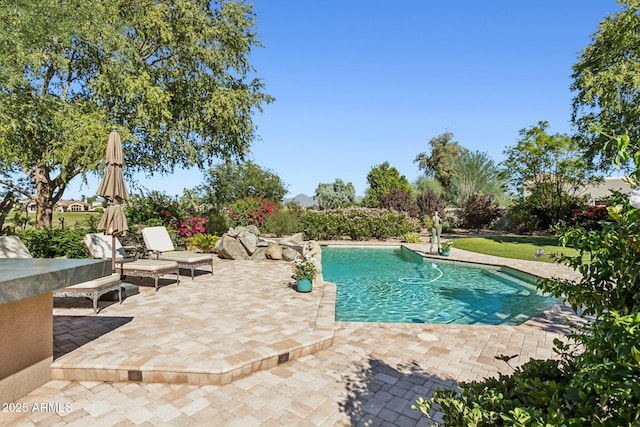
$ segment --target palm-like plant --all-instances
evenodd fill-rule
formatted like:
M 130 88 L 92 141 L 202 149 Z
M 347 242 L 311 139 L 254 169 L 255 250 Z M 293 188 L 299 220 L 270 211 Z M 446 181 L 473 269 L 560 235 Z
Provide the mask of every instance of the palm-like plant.
M 450 200 L 457 206 L 463 206 L 470 196 L 474 194 L 483 194 L 492 196 L 493 200 L 499 205 L 503 204 L 507 198 L 506 185 L 507 181 L 506 178 L 496 163 L 484 152 L 477 151 L 473 152 L 465 152 L 460 155 L 457 160 L 457 169 L 456 174 L 452 179 L 452 189 L 451 194 L 454 200 Z

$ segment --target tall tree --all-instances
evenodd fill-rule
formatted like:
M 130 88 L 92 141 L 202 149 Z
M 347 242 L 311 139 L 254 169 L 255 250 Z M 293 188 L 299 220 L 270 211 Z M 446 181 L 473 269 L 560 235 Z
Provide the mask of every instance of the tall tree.
M 400 175 L 399 171 L 395 167 L 391 167 L 389 162 L 385 162 L 380 165 L 374 166 L 368 174 L 367 179 L 369 186 L 366 192 L 362 204 L 368 207 L 378 207 L 380 203 L 380 198 L 394 190 L 401 190 L 407 192 L 411 192 L 411 187 L 408 181 L 404 175 Z
M 612 14 L 601 22 L 589 45 L 582 51 L 578 62 L 573 67 L 572 77 L 574 81 L 571 88 L 576 94 L 573 100 L 572 120 L 579 132 L 578 140 L 589 160 L 596 160 L 602 168 L 608 168 L 617 148 L 607 143 L 610 139 L 608 135 L 627 135 L 634 141 L 640 140 L 640 31 L 640 0 L 619 0 L 618 3 L 623 7 L 622 11 Z
M 425 175 L 421 175 L 416 178 L 416 180 L 411 184 L 416 194 L 426 193 L 431 191 L 438 195 L 442 195 L 444 191 L 441 184 L 436 180 L 434 178 L 428 177 Z
M 197 187 L 197 191 L 201 196 L 204 203 L 216 211 L 227 209 L 232 202 L 247 197 L 260 197 L 280 203 L 287 191 L 285 185 L 277 174 L 267 169 L 263 168 L 251 161 L 239 162 L 226 161 L 217 165 L 209 170 L 203 185 Z
M 530 206 L 533 206 L 544 227 L 555 225 L 579 199 L 580 192 L 588 185 L 598 180 L 584 157 L 583 152 L 569 136 L 561 134 L 550 135 L 547 133 L 548 123 L 541 120 L 537 125 L 520 131 L 521 138 L 514 147 L 508 147 L 504 152 L 507 158 L 503 163 L 511 184 L 520 195 L 520 201 L 526 200 Z
M 254 27 L 255 16 L 250 5 L 232 1 L 154 0 L 71 0 L 62 2 L 55 0 L 0 0 L 0 141 L 0 171 L 15 177 L 27 177 L 26 185 L 11 179 L 0 180 L 0 184 L 36 201 L 37 206 L 36 221 L 41 226 L 50 226 L 53 209 L 71 179 L 99 169 L 110 127 L 115 124 L 122 135 L 127 173 L 143 170 L 150 174 L 171 172 L 177 167 L 210 165 L 215 157 L 243 157 L 256 135 L 251 114 L 273 99 L 263 92 L 263 83 L 252 75 L 255 71 L 249 62 L 250 49 L 260 46 Z
M 427 176 L 432 177 L 438 181 L 446 191 L 449 191 L 452 179 L 457 175 L 457 167 L 456 162 L 458 157 L 467 150 L 462 148 L 457 141 L 453 141 L 453 134 L 448 131 L 428 141 L 431 147 L 430 154 L 423 152 L 417 155 L 414 162 L 418 163 L 419 169 L 423 169 Z
M 336 179 L 333 183 L 327 184 L 320 183 L 315 191 L 314 198 L 320 210 L 335 209 L 345 205 L 354 204 L 355 202 L 355 188 L 351 182 L 346 183 L 341 179 Z

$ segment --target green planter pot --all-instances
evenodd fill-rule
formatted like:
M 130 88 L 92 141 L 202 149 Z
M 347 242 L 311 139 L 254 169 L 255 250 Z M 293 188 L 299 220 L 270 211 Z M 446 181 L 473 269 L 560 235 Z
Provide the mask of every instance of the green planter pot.
M 441 255 L 444 256 L 449 256 L 450 254 L 450 250 L 442 250 L 442 251 Z
M 297 282 L 297 291 L 300 292 L 310 292 L 312 289 L 312 281 L 309 279 L 298 279 Z

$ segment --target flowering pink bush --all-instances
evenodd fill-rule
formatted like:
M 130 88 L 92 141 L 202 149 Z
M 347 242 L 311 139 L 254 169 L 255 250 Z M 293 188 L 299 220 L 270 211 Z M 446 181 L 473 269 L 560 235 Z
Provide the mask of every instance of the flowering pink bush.
M 256 225 L 258 228 L 262 226 L 266 218 L 279 211 L 279 207 L 277 203 L 271 200 L 267 200 L 262 197 L 246 197 L 232 203 L 232 204 L 228 211 L 229 219 L 229 227 L 239 226 Z
M 602 203 L 583 209 L 577 208 L 572 212 L 570 224 L 582 227 L 588 230 L 596 230 L 600 229 L 599 221 L 604 220 L 608 218 L 607 204 Z
M 156 192 L 151 192 L 146 195 L 133 195 L 127 200 L 125 210 L 129 224 L 140 224 L 146 226 L 157 226 L 161 225 L 176 231 L 177 238 L 189 238 L 196 234 L 204 233 L 207 220 L 204 218 L 196 216 L 182 208 L 175 199 L 162 193 Z
M 185 238 L 189 238 L 197 234 L 205 233 L 205 225 L 207 221 L 207 218 L 193 216 L 181 222 L 179 226 L 177 231 L 179 236 Z

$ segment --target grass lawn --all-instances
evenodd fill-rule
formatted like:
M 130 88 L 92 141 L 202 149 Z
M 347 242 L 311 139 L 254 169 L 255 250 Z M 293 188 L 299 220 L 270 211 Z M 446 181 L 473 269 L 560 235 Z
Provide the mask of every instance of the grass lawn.
M 552 258 L 546 255 L 551 254 L 562 253 L 566 255 L 573 256 L 579 254 L 575 249 L 558 246 L 558 238 L 551 236 L 489 236 L 487 237 L 459 238 L 454 240 L 454 247 L 469 251 L 508 258 L 526 260 L 535 260 L 545 262 L 555 262 Z M 542 248 L 546 254 L 537 259 L 533 256 L 539 248 Z
M 62 223 L 61 219 L 64 219 L 64 228 L 74 228 L 77 226 L 86 226 L 89 218 L 93 218 L 99 222 L 102 216 L 102 213 L 96 212 L 66 212 L 60 213 L 54 212 L 52 222 L 52 228 L 62 228 Z M 29 220 L 35 222 L 35 213 L 29 213 Z

